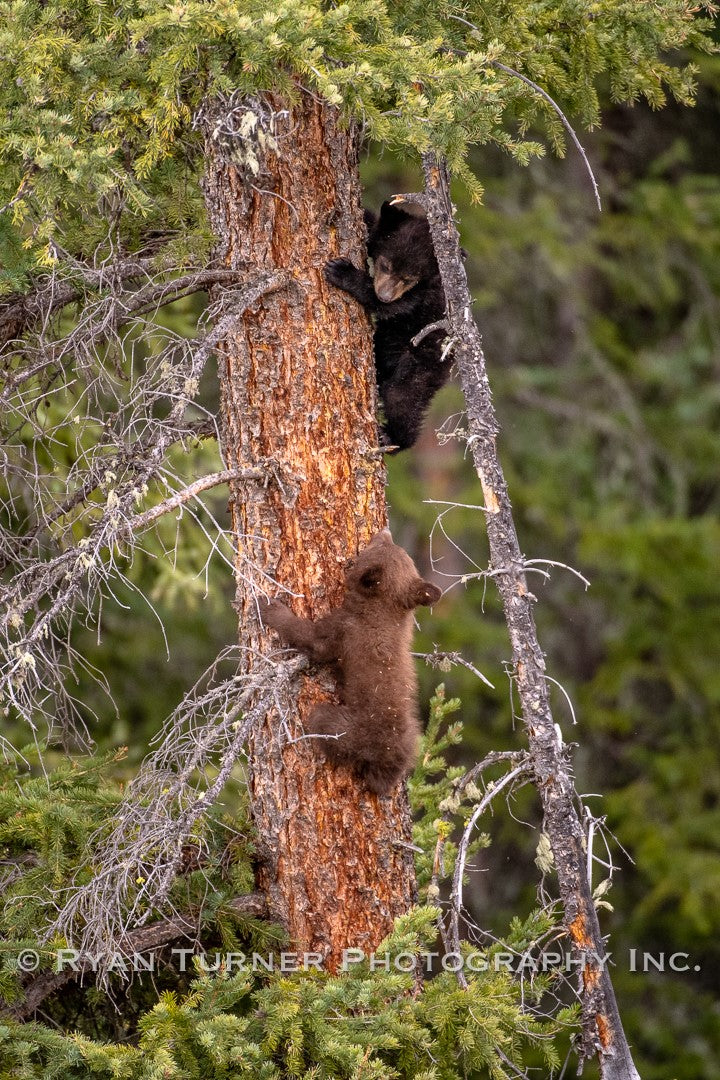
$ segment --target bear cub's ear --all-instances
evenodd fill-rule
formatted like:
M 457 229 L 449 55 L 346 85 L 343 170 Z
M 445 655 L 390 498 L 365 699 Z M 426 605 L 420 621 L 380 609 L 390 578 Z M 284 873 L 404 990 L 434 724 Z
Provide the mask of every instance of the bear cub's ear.
M 368 590 L 378 589 L 383 576 L 383 569 L 381 565 L 377 565 L 367 569 L 361 576 L 359 582 L 360 586 Z
M 368 231 L 372 230 L 377 223 L 378 219 L 377 215 L 372 211 L 364 208 L 363 215 L 364 223 Z
M 440 599 L 442 593 L 439 587 L 426 581 L 418 580 L 411 586 L 410 595 L 410 606 L 431 606 Z

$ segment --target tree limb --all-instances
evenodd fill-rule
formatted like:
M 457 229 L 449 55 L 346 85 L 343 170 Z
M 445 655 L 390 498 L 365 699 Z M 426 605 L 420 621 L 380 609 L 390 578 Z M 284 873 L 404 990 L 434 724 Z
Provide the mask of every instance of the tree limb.
M 544 812 L 544 827 L 552 847 L 564 909 L 564 920 L 575 954 L 583 963 L 583 1032 L 579 1050 L 581 1061 L 597 1054 L 603 1080 L 640 1080 L 625 1037 L 609 972 L 603 938 L 585 868 L 585 837 L 576 809 L 577 798 L 562 745 L 558 740 L 550 706 L 544 659 L 539 643 L 524 569 L 525 563 L 518 540 L 504 476 L 495 444 L 499 430 L 493 406 L 480 334 L 471 312 L 471 300 L 453 214 L 446 163 L 429 152 L 422 157 L 426 188 L 425 205 L 447 302 L 447 318 L 455 344 L 455 357 L 466 402 L 469 431 L 467 441 L 483 491 L 492 569 L 500 591 L 512 647 L 514 676 L 521 702 L 533 768 Z
M 30 365 L 6 377 L 0 400 L 2 404 L 20 386 L 80 348 L 100 345 L 116 330 L 138 316 L 156 311 L 161 307 L 178 299 L 218 284 L 240 285 L 237 272 L 223 268 L 196 271 L 160 282 L 152 281 L 138 289 L 112 292 L 87 307 L 79 324 L 64 338 L 54 342 L 43 343 L 39 348 L 40 358 Z M 0 307 L 0 344 L 11 345 L 17 338 L 21 320 L 25 320 L 20 332 L 26 332 L 34 321 L 44 320 L 68 304 L 80 300 L 84 294 L 80 290 L 62 285 L 57 287 L 49 300 L 45 297 L 45 308 L 36 301 L 28 305 L 21 305 L 4 313 Z M 4 334 L 14 328 L 16 332 L 4 339 Z M 102 279 L 98 285 L 107 284 Z
M 176 493 L 165 501 L 128 520 L 125 529 L 129 532 L 136 532 L 145 528 L 159 518 L 179 507 L 202 492 L 219 485 L 226 484 L 233 480 L 257 480 L 262 479 L 269 474 L 258 468 L 230 469 L 204 476 Z
M 114 952 L 119 956 L 126 957 L 151 951 L 180 939 L 196 940 L 202 927 L 202 912 L 186 912 L 127 933 L 123 938 L 115 943 Z M 70 982 L 94 972 L 94 966 L 89 958 L 84 960 L 80 957 L 76 962 L 60 971 L 46 972 L 34 978 L 24 987 L 25 999 L 21 1004 L 3 1007 L 0 1012 L 18 1021 L 25 1021 L 39 1008 L 43 1001 Z M 224 905 L 225 909 L 236 915 L 260 918 L 267 918 L 267 906 L 264 896 L 258 892 L 233 898 Z
M 13 294 L 0 301 L 0 348 L 10 341 L 20 337 L 30 327 L 40 320 L 44 322 L 63 307 L 84 297 L 88 289 L 96 290 L 107 286 L 112 281 L 123 281 L 147 275 L 152 269 L 155 257 L 134 257 L 99 267 L 73 266 L 73 280 L 58 280 L 57 274 L 52 274 L 38 282 L 35 288 L 26 294 Z
M 544 99 L 558 116 L 569 135 L 583 161 L 591 181 L 598 210 L 602 210 L 601 200 L 596 179 L 585 151 L 568 119 L 556 101 L 538 84 L 525 75 L 497 60 L 491 61 L 492 66 L 521 81 Z M 452 14 L 448 17 L 466 26 L 480 36 L 480 32 L 477 26 L 463 17 Z

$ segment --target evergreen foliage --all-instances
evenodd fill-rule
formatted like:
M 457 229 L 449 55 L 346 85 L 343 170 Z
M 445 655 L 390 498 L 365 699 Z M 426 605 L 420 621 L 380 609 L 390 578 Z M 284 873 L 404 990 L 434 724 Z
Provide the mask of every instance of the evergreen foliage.
M 365 968 L 335 977 L 312 973 L 272 977 L 260 989 L 244 974 L 200 977 L 184 998 L 168 992 L 142 1020 L 138 1046 L 99 1045 L 81 1036 L 64 1036 L 41 1025 L 0 1024 L 0 1077 L 4 1080 L 51 1080 L 62 1075 L 82 1080 L 109 1076 L 122 1080 L 225 1080 L 230 1077 L 275 1080 L 287 1077 L 319 1078 L 457 1080 L 485 1072 L 495 1080 L 514 1075 L 497 1056 L 498 1046 L 512 1063 L 521 1062 L 523 1044 L 541 1048 L 547 1068 L 559 1064 L 550 1035 L 573 1018 L 569 1012 L 560 1016 L 555 1025 L 533 1021 L 517 1003 L 517 989 L 506 972 L 473 976 L 468 990 L 460 990 L 452 973 L 437 975 L 420 994 L 414 993 L 414 975 L 392 971 L 392 959 L 431 945 L 434 911 L 420 908 L 410 912 L 378 951 L 390 956 L 391 971 L 370 972 Z
M 556 717 L 567 741 L 577 741 L 578 789 L 606 793 L 591 803 L 633 858 L 634 866 L 611 844 L 620 872 L 613 876 L 611 929 L 615 984 L 643 1080 L 720 1078 L 720 1040 L 714 1008 L 718 997 L 718 843 L 720 686 L 715 658 L 720 648 L 718 577 L 720 491 L 716 466 L 720 403 L 716 373 L 720 320 L 720 187 L 716 150 L 720 119 L 720 65 L 712 56 L 700 60 L 700 93 L 695 110 L 604 107 L 603 129 L 586 142 L 604 193 L 604 212 L 597 216 L 575 162 L 544 160 L 523 174 L 494 154 L 476 158 L 487 187 L 483 206 L 475 207 L 458 191 L 461 228 L 503 436 L 503 458 L 524 550 L 529 558 L 553 558 L 578 569 L 592 581 L 588 591 L 568 572 L 551 567 L 551 581 L 532 577 L 549 674 L 560 681 L 574 703 L 576 728 L 559 690 Z M 445 676 L 449 694 L 461 695 L 472 761 L 500 745 L 522 746 L 522 732 L 508 739 L 505 633 L 492 589 L 458 580 L 433 619 L 433 639 L 447 649 L 482 658 L 482 669 L 498 689 L 494 694 L 460 667 Z M 390 461 L 390 488 L 397 522 L 412 522 L 420 537 L 430 533 L 439 508 L 423 499 L 476 503 L 475 477 L 451 442 L 413 460 Z M 495 821 L 487 858 L 493 887 L 491 921 L 502 927 L 527 879 L 533 856 L 526 831 L 509 819 Z M 487 555 L 477 513 L 458 507 L 443 519 L 449 538 L 478 565 L 462 560 L 435 528 L 433 549 L 439 568 L 463 575 L 485 567 Z M 387 162 L 370 161 L 365 174 L 376 203 L 392 190 L 412 190 L 418 177 Z M 630 948 L 657 956 L 688 952 L 688 972 L 629 971 Z M 451 429 L 462 404 L 450 388 L 435 408 L 435 420 Z M 531 790 L 519 792 L 514 813 L 523 821 L 537 821 Z
M 325 1077 L 454 1080 L 477 1074 L 499 1080 L 512 1075 L 530 1049 L 550 1068 L 558 1066 L 557 1034 L 567 1035 L 577 1020 L 576 1008 L 560 1010 L 553 1020 L 539 1019 L 534 1009 L 555 981 L 550 973 L 522 981 L 495 958 L 502 954 L 524 955 L 555 928 L 551 914 L 535 912 L 525 921 L 514 919 L 506 938 L 480 950 L 463 946 L 469 987 L 461 988 L 451 965 L 420 986 L 418 975 L 439 967 L 437 944 L 437 906 L 418 907 L 396 921 L 394 930 L 370 958 L 347 957 L 346 970 L 336 975 L 311 970 L 267 975 L 245 970 L 200 975 L 186 993 L 163 991 L 154 1004 L 152 989 L 129 992 L 148 1004 L 138 1020 L 135 1046 L 91 1039 L 79 1033 L 66 1035 L 43 1025 L 0 1021 L 0 1079 L 47 1080 L 58 1077 L 152 1080 L 171 1077 L 222 1080 L 227 1077 Z M 3 891 L 7 902 L 0 927 L 5 944 L 0 992 L 7 1003 L 22 999 L 13 960 L 24 948 L 37 948 L 37 931 L 50 916 L 55 891 L 80 885 L 91 867 L 92 853 L 121 794 L 105 774 L 122 754 L 64 764 L 48 776 L 32 776 L 6 767 L 0 795 L 0 839 L 3 861 L 15 868 L 16 879 Z M 280 940 L 271 928 L 230 920 L 222 902 L 250 883 L 249 847 L 234 845 L 232 867 L 228 870 L 222 830 L 208 826 L 209 856 L 203 870 L 179 879 L 172 900 L 182 910 L 203 909 L 202 942 L 220 938 L 224 951 L 272 957 L 279 970 Z M 434 697 L 422 757 L 411 786 L 418 815 L 416 838 L 434 849 L 436 830 L 428 819 L 440 812 L 463 769 L 447 769 L 442 753 L 460 741 L 460 724 L 441 729 L 461 703 L 445 699 L 441 686 Z M 43 966 L 51 970 L 56 949 L 67 943 L 55 942 L 44 951 Z M 98 994 L 100 1011 L 114 1007 Z M 44 1006 L 51 1016 L 58 1010 L 51 1000 Z M 419 855 L 421 877 L 428 857 Z
M 85 884 L 93 876 L 95 854 L 113 826 L 123 787 L 112 775 L 126 754 L 124 749 L 95 757 L 78 757 L 63 762 L 49 772 L 27 767 L 38 755 L 32 746 L 17 763 L 0 766 L 0 887 L 4 901 L 0 913 L 0 996 L 8 1003 L 22 999 L 17 958 L 24 948 L 40 951 L 40 970 L 52 970 L 58 948 L 73 944 L 57 939 L 42 945 L 43 932 L 56 913 L 59 898 Z M 252 830 L 248 817 L 247 792 L 238 787 L 231 817 L 217 812 L 208 816 L 195 838 L 197 846 L 188 851 L 188 869 L 177 878 L 170 899 L 172 910 L 202 913 L 201 925 L 206 937 L 219 939 L 226 950 L 269 948 L 283 937 L 274 925 L 236 914 L 227 903 L 231 898 L 254 891 Z M 144 868 L 138 865 L 137 872 L 140 881 Z M 164 913 L 150 913 L 158 921 Z
M 454 781 L 463 776 L 466 771 L 463 766 L 448 766 L 445 754 L 451 747 L 459 745 L 462 739 L 462 723 L 456 720 L 443 729 L 449 717 L 459 711 L 461 704 L 459 699 L 446 700 L 444 684 L 437 687 L 429 704 L 429 719 L 421 744 L 421 750 L 417 766 L 409 782 L 409 791 L 414 813 L 413 842 L 420 850 L 416 858 L 416 869 L 420 896 L 425 897 L 432 878 L 436 844 L 439 837 L 446 841 L 445 851 L 446 859 L 441 877 L 445 878 L 450 874 L 454 859 L 455 849 L 448 839 L 454 827 L 443 819 L 442 805 L 452 797 Z
M 157 269 L 203 262 L 209 245 L 199 184 L 202 145 L 192 121 L 207 95 L 320 92 L 385 147 L 407 155 L 435 147 L 476 195 L 474 144 L 482 144 L 487 206 L 472 209 L 460 192 L 467 245 L 478 259 L 477 292 L 502 419 L 509 477 L 526 550 L 578 564 L 595 582 L 587 601 L 558 576 L 540 613 L 551 666 L 572 693 L 593 759 L 592 785 L 618 785 L 607 802 L 612 824 L 639 861 L 618 910 L 635 911 L 617 945 L 704 949 L 703 999 L 686 980 L 626 979 L 622 992 L 637 1001 L 631 1034 L 648 1080 L 674 1075 L 686 1080 L 715 1080 L 720 1054 L 710 972 L 717 967 L 717 681 L 716 570 L 719 548 L 716 456 L 719 188 L 710 166 L 693 158 L 708 137 L 701 124 L 660 151 L 641 137 L 643 162 L 630 159 L 620 134 L 592 144 L 610 189 L 609 210 L 597 224 L 588 222 L 571 168 L 538 162 L 531 179 L 507 172 L 494 147 L 523 162 L 541 153 L 540 132 L 560 151 L 563 128 L 549 104 L 495 62 L 522 72 L 548 90 L 570 116 L 595 125 L 600 115 L 598 84 L 609 101 L 689 102 L 695 72 L 667 50 L 707 46 L 708 4 L 508 0 L 494 5 L 351 2 L 342 5 L 233 3 L 125 4 L 20 0 L 0 5 L 0 233 L 0 292 L 29 288 L 49 267 L 72 280 L 76 260 L 136 251 L 162 233 Z M 307 974 L 251 984 L 245 976 L 202 977 L 190 993 L 165 995 L 142 1019 L 140 1046 L 111 1045 L 37 1025 L 0 1024 L 0 1077 L 450 1076 L 502 1068 L 492 1046 L 521 1061 L 523 1032 L 553 1060 L 551 1028 L 536 1029 L 519 1004 L 518 984 L 494 973 L 475 977 L 468 996 L 444 973 L 415 997 L 411 977 L 361 969 L 337 978 Z M 10 959 L 47 917 L 54 891 L 80 882 L 121 792 L 103 773 L 118 761 L 80 762 L 43 777 L 6 773 L 0 795 L 0 847 L 13 875 L 0 921 Z M 137 609 L 113 624 L 112 607 L 100 650 L 146 724 L 165 714 L 169 680 L 147 676 L 148 700 L 139 700 L 135 670 L 151 667 L 157 642 L 136 631 Z M 223 916 L 222 899 L 249 887 L 251 850 L 242 846 L 229 869 L 214 841 L 215 863 L 181 880 L 173 899 L 181 908 L 216 888 L 204 929 L 230 947 L 260 931 Z M 430 741 L 414 783 L 421 882 L 428 887 L 432 852 L 459 767 L 430 782 L 457 732 Z M 434 630 L 447 650 L 467 645 L 488 660 L 498 687 L 506 651 L 491 598 L 484 610 L 478 591 Z M 466 725 L 476 750 L 507 743 L 507 703 L 452 674 L 447 679 L 482 722 Z M 197 596 L 198 530 L 188 530 L 180 570 L 152 568 L 153 585 L 172 613 Z M 98 431 L 71 429 L 74 399 L 56 394 L 47 409 L 68 415 L 68 441 L 47 451 L 40 464 L 63 483 Z M 435 515 L 420 499 L 450 492 L 415 489 L 408 459 L 391 463 L 395 511 L 427 532 Z M 399 951 L 432 945 L 435 909 L 414 911 L 389 943 Z M 459 460 L 450 461 L 443 477 L 460 501 L 478 501 Z M 520 949 L 548 929 L 538 915 L 508 935 Z M 494 899 L 500 909 L 519 879 L 508 859 Z M 3 961 L 0 988 L 7 1002 L 19 996 L 16 971 Z M 196 660 L 200 618 L 181 649 L 180 666 Z M 458 533 L 475 542 L 478 526 L 460 511 Z M 707 87 L 718 85 L 718 67 L 706 59 L 700 67 Z M 454 702 L 434 702 L 433 726 L 451 714 Z M 511 823 L 498 823 L 513 852 L 521 849 Z M 711 133 L 718 111 L 706 103 L 703 115 Z M 418 182 L 404 178 L 388 188 L 410 191 Z M 139 557 L 130 576 L 149 574 Z
M 598 120 L 597 79 L 607 78 L 614 101 L 643 97 L 657 107 L 668 93 L 690 102 L 694 71 L 659 59 L 665 51 L 693 45 L 707 48 L 706 23 L 697 14 L 713 5 L 670 0 L 649 4 L 596 0 L 591 9 L 575 0 L 509 1 L 496 5 L 441 3 L 430 11 L 413 1 L 388 4 L 378 0 L 352 0 L 332 7 L 319 0 L 281 0 L 269 10 L 263 0 L 211 0 L 109 2 L 9 0 L 0 5 L 0 202 L 11 210 L 1 215 L 0 256 L 6 288 L 19 288 L 27 273 L 110 242 L 137 249 L 140 227 L 178 234 L 176 245 L 163 256 L 179 260 L 201 252 L 205 234 L 198 175 L 201 144 L 192 122 L 203 102 L 219 94 L 246 97 L 263 91 L 292 98 L 303 85 L 363 124 L 369 136 L 392 150 L 413 153 L 432 148 L 446 155 L 454 173 L 480 191 L 466 160 L 469 144 L 496 143 L 523 162 L 542 148 L 521 134 L 540 115 L 556 148 L 562 145 L 562 125 L 547 101 L 513 75 L 495 66 L 498 61 L 539 83 L 587 124 Z

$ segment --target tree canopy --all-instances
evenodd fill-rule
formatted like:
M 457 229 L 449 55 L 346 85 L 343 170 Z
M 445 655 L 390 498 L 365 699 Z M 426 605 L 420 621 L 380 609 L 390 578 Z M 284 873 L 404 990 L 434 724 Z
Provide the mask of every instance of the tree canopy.
M 469 145 L 497 144 L 523 162 L 544 149 L 529 127 L 539 120 L 554 149 L 563 147 L 563 126 L 552 105 L 514 72 L 538 84 L 580 123 L 592 125 L 599 121 L 598 84 L 606 81 L 612 101 L 645 99 L 657 108 L 669 93 L 687 104 L 692 98 L 694 67 L 665 59 L 670 50 L 707 47 L 712 4 L 675 0 L 640 4 L 626 0 L 538 2 L 519 0 L 491 5 L 396 3 L 360 0 L 340 4 L 279 2 L 269 10 L 264 2 L 101 3 L 20 1 L 0 5 L 0 112 L 0 204 L 12 208 L 0 221 L 0 259 L 5 287 L 19 288 L 33 271 L 116 242 L 132 251 L 141 232 L 156 228 L 176 234 L 164 257 L 183 261 L 208 244 L 199 183 L 201 139 L 193 124 L 204 102 L 218 94 L 242 97 L 266 91 L 292 99 L 302 86 L 337 107 L 379 145 L 409 155 L 431 149 L 447 157 L 452 172 L 479 194 L 481 185 L 466 161 Z M 248 114 L 241 147 L 252 171 L 256 131 Z

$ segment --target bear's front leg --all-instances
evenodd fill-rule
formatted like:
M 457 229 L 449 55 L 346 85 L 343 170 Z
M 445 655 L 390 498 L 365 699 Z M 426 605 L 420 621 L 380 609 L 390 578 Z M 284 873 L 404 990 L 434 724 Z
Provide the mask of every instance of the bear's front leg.
M 260 599 L 259 604 L 260 614 L 264 624 L 277 632 L 284 643 L 303 652 L 312 657 L 315 638 L 315 631 L 313 623 L 309 620 L 298 617 L 277 599 L 268 600 Z
M 319 663 L 329 662 L 337 658 L 339 635 L 329 632 L 327 617 L 316 622 L 298 617 L 277 599 L 268 600 L 262 599 L 259 602 L 260 615 L 264 624 L 277 632 L 284 643 L 304 653 L 311 661 Z
M 339 258 L 330 261 L 325 265 L 324 274 L 327 281 L 351 295 L 370 312 L 377 310 L 378 302 L 374 290 L 372 280 L 367 272 L 356 267 L 347 259 Z

